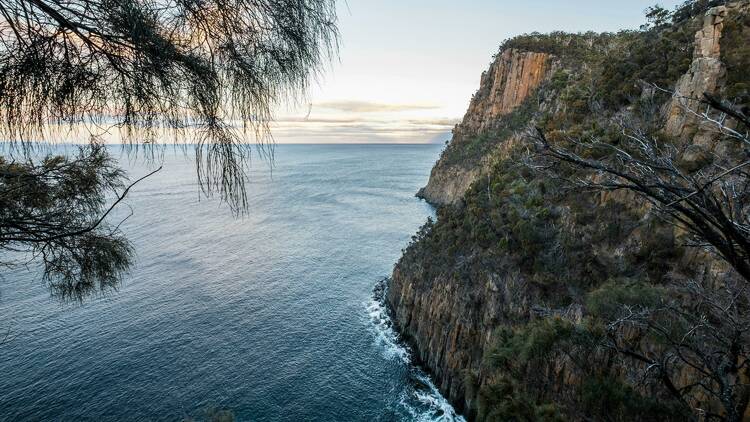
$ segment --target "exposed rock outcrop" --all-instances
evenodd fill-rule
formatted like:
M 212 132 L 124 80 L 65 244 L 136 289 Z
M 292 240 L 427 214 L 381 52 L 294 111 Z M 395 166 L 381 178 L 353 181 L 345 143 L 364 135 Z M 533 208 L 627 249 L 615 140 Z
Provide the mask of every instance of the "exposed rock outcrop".
M 420 362 L 429 369 L 442 393 L 462 412 L 469 414 L 476 399 L 475 392 L 467 391 L 467 376 L 481 381 L 487 375 L 483 373 L 482 357 L 492 344 L 492 327 L 518 319 L 528 314 L 531 302 L 528 290 L 523 281 L 514 275 L 487 274 L 486 279 L 464 284 L 454 282 L 448 278 L 434 280 L 433 284 L 427 286 L 416 283 L 412 274 L 397 267 L 391 280 L 387 298 L 393 312 L 394 321 L 408 342 L 413 345 Z
M 553 58 L 550 54 L 507 49 L 498 55 L 488 71 L 482 75 L 479 89 L 473 97 L 463 120 L 453 131 L 452 148 L 460 148 L 462 144 L 468 144 L 477 135 L 493 130 L 498 120 L 516 109 L 532 94 L 549 75 L 553 65 Z M 473 162 L 453 163 L 446 159 L 440 159 L 433 169 L 428 184 L 416 195 L 435 205 L 444 205 L 457 202 L 469 186 L 481 174 L 484 162 Z
M 462 122 L 458 128 L 458 132 L 463 136 L 475 135 L 492 128 L 493 123 L 499 118 L 516 109 L 542 82 L 547 75 L 550 68 L 550 55 L 545 53 L 519 51 L 515 49 L 508 49 L 498 55 L 489 70 L 482 75 L 479 89 L 473 98 Z
M 689 72 L 681 77 L 676 86 L 673 100 L 668 106 L 667 119 L 664 132 L 683 140 L 706 146 L 716 137 L 709 128 L 700 127 L 701 118 L 693 112 L 700 112 L 700 100 L 704 94 L 716 94 L 721 86 L 726 74 L 726 69 L 721 60 L 721 47 L 720 42 L 725 19 L 730 9 L 739 7 L 737 3 L 726 6 L 721 6 L 713 8 L 705 15 L 703 27 L 695 36 L 694 56 Z
M 451 204 L 459 200 L 468 187 L 474 182 L 481 172 L 481 167 L 470 169 L 456 165 L 436 165 L 431 172 L 431 176 L 427 185 L 419 190 L 416 196 L 423 199 L 436 206 Z

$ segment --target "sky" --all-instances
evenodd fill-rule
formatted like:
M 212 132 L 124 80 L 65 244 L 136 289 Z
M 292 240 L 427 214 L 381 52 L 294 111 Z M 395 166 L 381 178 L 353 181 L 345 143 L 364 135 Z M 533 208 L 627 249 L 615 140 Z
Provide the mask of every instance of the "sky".
M 450 130 L 463 116 L 472 95 L 478 89 L 481 73 L 487 69 L 502 40 L 524 33 L 560 30 L 575 32 L 592 30 L 599 32 L 638 28 L 644 21 L 644 10 L 658 2 L 654 0 L 514 0 L 347 0 L 340 0 L 338 6 L 340 48 L 337 58 L 323 68 L 305 97 L 292 104 L 279 106 L 273 126 L 273 138 L 279 143 L 442 143 L 450 138 Z M 662 0 L 657 3 L 670 10 L 682 0 Z

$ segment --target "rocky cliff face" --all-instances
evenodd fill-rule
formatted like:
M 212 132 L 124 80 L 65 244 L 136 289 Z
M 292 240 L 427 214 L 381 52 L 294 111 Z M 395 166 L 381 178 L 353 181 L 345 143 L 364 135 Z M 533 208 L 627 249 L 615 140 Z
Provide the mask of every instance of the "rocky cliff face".
M 538 313 L 549 313 L 549 298 L 558 294 L 571 296 L 578 287 L 562 286 L 551 287 L 540 280 L 556 279 L 555 270 L 546 270 L 533 256 L 520 259 L 504 257 L 518 255 L 517 251 L 503 249 L 505 240 L 500 238 L 500 246 L 472 246 L 444 252 L 445 248 L 429 249 L 422 239 L 395 267 L 387 295 L 395 323 L 406 341 L 412 345 L 419 359 L 434 376 L 436 384 L 455 406 L 471 418 L 477 416 L 480 389 L 493 381 L 494 373 L 486 364 L 498 329 L 526 324 Z M 492 190 L 507 183 L 506 196 L 519 195 L 527 189 L 522 177 L 512 183 L 489 181 L 477 192 L 478 187 L 472 187 L 498 159 L 507 158 L 519 137 L 506 132 L 498 145 L 469 160 L 456 160 L 455 156 L 474 148 L 474 138 L 497 129 L 498 122 L 512 114 L 563 65 L 552 53 L 509 49 L 502 52 L 481 79 L 481 86 L 473 98 L 462 123 L 455 128 L 449 154 L 444 154 L 433 169 L 428 185 L 418 195 L 439 206 L 459 203 L 469 189 L 475 199 L 473 203 L 443 208 L 471 208 L 484 201 L 493 202 Z M 523 207 L 510 208 L 524 210 L 502 216 L 498 219 L 519 218 L 512 231 L 522 233 L 544 224 L 566 226 L 571 239 L 582 241 L 580 263 L 563 261 L 564 266 L 579 266 L 577 277 L 608 277 L 607 267 L 623 268 L 650 254 L 649 230 L 629 227 L 617 232 L 615 242 L 597 244 L 588 241 L 585 211 L 572 211 L 578 204 L 584 208 L 609 207 L 615 211 L 596 230 L 611 230 L 626 213 L 641 224 L 649 218 L 648 208 L 628 196 L 604 195 L 582 205 L 572 200 L 547 207 L 535 205 L 529 210 L 532 200 L 525 196 Z M 690 98 L 721 91 L 725 73 L 720 44 L 724 20 L 741 6 L 734 3 L 709 10 L 695 38 L 695 49 L 689 70 L 672 85 L 677 94 L 663 105 L 665 133 L 692 143 L 709 144 L 717 135 L 699 127 L 697 118 L 685 108 L 698 106 Z M 433 236 L 432 243 L 458 244 L 460 226 L 485 224 L 480 219 L 500 211 L 488 208 L 478 212 L 480 220 L 471 220 L 461 210 L 455 213 L 463 217 Z M 562 360 L 554 363 L 544 391 L 565 390 L 565 384 L 576 383 L 576 375 L 565 370 L 566 363 Z M 581 301 L 574 300 L 559 309 L 571 319 L 581 318 Z M 543 248 L 556 241 L 534 232 L 534 236 L 541 236 L 542 250 L 530 254 L 544 255 Z M 648 271 L 663 272 L 672 271 L 671 263 Z M 564 107 L 559 119 L 570 119 L 570 107 Z M 553 207 L 558 215 L 554 221 L 544 219 Z M 564 95 L 574 97 L 572 90 L 564 89 Z M 448 267 L 449 271 L 435 270 L 435 266 Z M 570 221 L 583 220 L 579 228 Z M 626 250 L 632 250 L 632 256 L 627 258 Z M 490 229 L 480 226 L 479 231 Z
M 498 55 L 488 71 L 482 75 L 479 89 L 473 97 L 463 120 L 454 130 L 452 142 L 454 148 L 464 144 L 470 144 L 473 138 L 483 133 L 494 130 L 499 119 L 509 114 L 522 104 L 549 75 L 554 63 L 551 54 L 521 51 L 514 49 L 507 49 Z M 465 191 L 478 176 L 486 162 L 452 163 L 442 159 L 433 168 L 428 184 L 417 195 L 435 205 L 442 205 L 454 203 L 459 200 Z
M 481 172 L 482 166 L 476 168 L 470 169 L 457 165 L 447 165 L 439 162 L 433 168 L 427 185 L 419 190 L 416 196 L 425 200 L 431 204 L 437 206 L 452 204 L 460 200 L 463 194 L 476 179 Z
M 393 312 L 394 321 L 416 352 L 418 360 L 431 371 L 437 386 L 459 411 L 469 415 L 476 409 L 476 391 L 471 391 L 466 381 L 471 378 L 481 383 L 489 374 L 483 364 L 483 358 L 491 346 L 493 327 L 526 317 L 533 300 L 524 281 L 515 274 L 484 273 L 481 278 L 469 283 L 458 283 L 449 277 L 435 279 L 430 285 L 425 285 L 415 278 L 411 268 L 397 267 L 393 274 L 387 297 Z
M 515 49 L 508 49 L 498 55 L 488 71 L 482 75 L 479 89 L 473 98 L 462 122 L 459 126 L 458 131 L 462 136 L 473 135 L 492 129 L 493 124 L 501 117 L 515 110 L 543 81 L 551 67 L 551 55 L 544 53 L 519 51 Z
M 699 145 L 706 146 L 715 136 L 710 129 L 699 125 L 700 117 L 691 111 L 700 112 L 700 100 L 704 94 L 716 95 L 722 84 L 726 75 L 726 69 L 721 60 L 721 40 L 724 23 L 728 13 L 735 12 L 740 5 L 736 3 L 727 6 L 714 7 L 705 16 L 702 29 L 696 33 L 693 61 L 688 72 L 680 78 L 675 89 L 675 94 L 668 108 L 665 132 L 684 141 L 691 141 Z

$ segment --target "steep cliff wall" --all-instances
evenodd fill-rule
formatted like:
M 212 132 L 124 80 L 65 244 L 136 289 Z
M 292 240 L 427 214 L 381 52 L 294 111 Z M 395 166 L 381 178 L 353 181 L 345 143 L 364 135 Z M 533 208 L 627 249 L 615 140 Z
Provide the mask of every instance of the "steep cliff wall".
M 553 58 L 550 54 L 507 49 L 498 54 L 488 71 L 482 75 L 479 89 L 473 97 L 463 120 L 454 130 L 450 148 L 459 149 L 470 145 L 474 139 L 482 134 L 496 130 L 500 119 L 518 108 L 550 74 L 553 67 Z M 450 161 L 446 155 L 433 169 L 428 183 L 417 195 L 435 205 L 455 203 L 478 176 L 486 163 L 482 162 L 482 157 L 456 162 Z
M 689 70 L 677 83 L 674 96 L 668 107 L 667 118 L 665 132 L 684 141 L 692 141 L 703 146 L 716 136 L 708 128 L 701 128 L 699 123 L 702 119 L 690 110 L 700 112 L 700 100 L 704 93 L 715 95 L 724 81 L 726 74 L 726 69 L 721 60 L 721 47 L 720 42 L 725 19 L 728 13 L 739 6 L 734 4 L 728 7 L 724 6 L 713 8 L 705 16 L 703 26 L 696 34 L 693 60 Z
M 476 390 L 472 391 L 466 380 L 471 378 L 480 383 L 489 375 L 483 364 L 484 355 L 491 347 L 493 339 L 492 330 L 501 324 L 507 324 L 526 318 L 529 313 L 533 300 L 526 281 L 516 273 L 495 272 L 489 271 L 481 274 L 469 283 L 462 283 L 447 274 L 432 280 L 429 284 L 423 283 L 421 277 L 415 277 L 414 271 L 421 271 L 419 267 L 400 266 L 394 271 L 388 293 L 389 304 L 393 310 L 394 320 L 408 342 L 414 347 L 419 361 L 430 370 L 438 387 L 457 409 L 468 415 L 476 410 Z
M 561 315 L 570 320 L 579 320 L 584 312 L 583 295 L 610 280 L 621 278 L 643 279 L 658 283 L 666 277 L 679 277 L 681 266 L 707 259 L 699 252 L 683 250 L 671 228 L 662 226 L 649 212 L 649 207 L 633 196 L 619 194 L 597 195 L 565 191 L 554 181 L 536 179 L 517 165 L 519 139 L 513 130 L 502 130 L 509 119 L 541 122 L 564 133 L 599 133 L 604 121 L 597 115 L 618 116 L 635 106 L 629 103 L 613 105 L 606 115 L 597 102 L 580 94 L 594 83 L 567 69 L 547 47 L 544 52 L 509 49 L 499 55 L 486 73 L 462 123 L 456 127 L 450 147 L 434 167 L 429 182 L 419 195 L 440 207 L 436 224 L 425 228 L 394 269 L 387 296 L 396 325 L 426 368 L 430 370 L 442 392 L 471 419 L 481 413 L 482 390 L 496 382 L 498 375 L 489 363 L 499 335 L 508 328 L 529 325 L 541 315 Z M 665 96 L 661 104 L 663 133 L 690 143 L 711 144 L 717 135 L 697 126 L 698 119 L 684 107 L 697 105 L 686 98 L 722 91 L 725 72 L 720 45 L 724 20 L 740 7 L 747 11 L 747 1 L 711 9 L 694 21 L 680 24 L 695 33 L 693 58 L 665 88 L 677 91 L 673 97 Z M 643 98 L 655 95 L 650 89 L 632 93 L 633 86 L 644 86 L 638 76 L 619 84 L 608 63 L 636 42 L 626 34 L 622 40 L 606 38 L 607 47 L 576 64 L 579 68 L 602 68 L 590 80 L 611 79 L 628 92 L 620 97 Z M 535 387 L 533 403 L 566 395 L 567 386 L 581 385 L 580 374 L 569 369 L 569 357 L 550 361 L 543 384 Z M 485 133 L 494 133 L 490 148 L 471 154 L 477 139 Z M 680 419 L 680 414 L 667 411 L 663 420 Z M 560 102 L 550 114 L 543 103 Z M 542 90 L 540 98 L 527 104 L 536 89 Z M 582 420 L 584 415 L 567 413 L 569 419 Z M 622 375 L 629 368 L 609 369 Z M 531 113 L 518 109 L 525 105 L 532 108 Z M 661 397 L 656 390 L 647 395 Z M 510 390 L 496 394 L 515 394 Z
M 475 135 L 492 128 L 494 123 L 501 117 L 513 111 L 527 99 L 534 89 L 538 88 L 547 75 L 551 67 L 551 56 L 546 53 L 520 51 L 515 49 L 507 49 L 498 55 L 488 71 L 482 75 L 479 89 L 473 98 L 462 122 L 457 131 L 463 136 Z

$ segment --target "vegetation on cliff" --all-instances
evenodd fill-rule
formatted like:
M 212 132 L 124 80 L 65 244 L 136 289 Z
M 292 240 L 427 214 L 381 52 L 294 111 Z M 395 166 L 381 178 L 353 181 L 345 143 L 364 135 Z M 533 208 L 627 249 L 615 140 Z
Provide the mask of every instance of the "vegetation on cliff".
M 450 300 L 467 302 L 462 315 L 440 317 L 443 328 L 458 322 L 459 328 L 449 334 L 449 350 L 478 351 L 482 359 L 453 361 L 443 355 L 437 376 L 453 400 L 470 415 L 485 420 L 741 420 L 747 414 L 750 378 L 747 282 L 699 236 L 681 227 L 642 196 L 616 186 L 603 190 L 602 174 L 583 166 L 538 159 L 520 133 L 527 127 L 537 127 L 551 145 L 562 145 L 584 161 L 609 162 L 622 159 L 618 151 L 642 158 L 626 146 L 635 139 L 648 139 L 668 151 L 678 173 L 698 178 L 719 174 L 723 163 L 746 160 L 741 144 L 716 133 L 712 145 L 694 145 L 665 131 L 665 111 L 674 100 L 670 93 L 692 66 L 697 33 L 704 25 L 704 14 L 719 2 L 689 1 L 672 13 L 653 7 L 642 30 L 608 34 L 529 34 L 505 42 L 501 48 L 551 53 L 556 63 L 545 82 L 515 110 L 497 120 L 491 130 L 473 134 L 459 130 L 440 161 L 469 168 L 483 161 L 489 164 L 456 205 L 440 207 L 436 221 L 429 221 L 406 250 L 394 273 L 394 302 L 405 303 L 407 293 L 426 298 L 409 306 L 428 307 L 419 311 L 396 309 L 397 321 L 406 326 L 407 339 L 424 334 L 425 321 L 412 322 L 416 316 L 435 313 L 425 302 L 435 296 L 441 282 L 452 286 L 440 288 L 467 296 Z M 719 92 L 739 114 L 747 108 L 748 8 L 744 4 L 724 18 L 720 55 L 727 69 Z M 748 130 L 739 119 L 728 125 L 742 134 Z M 712 110 L 702 119 L 728 115 Z M 440 305 L 440 309 L 458 309 L 458 305 Z M 420 339 L 417 346 L 436 342 Z

